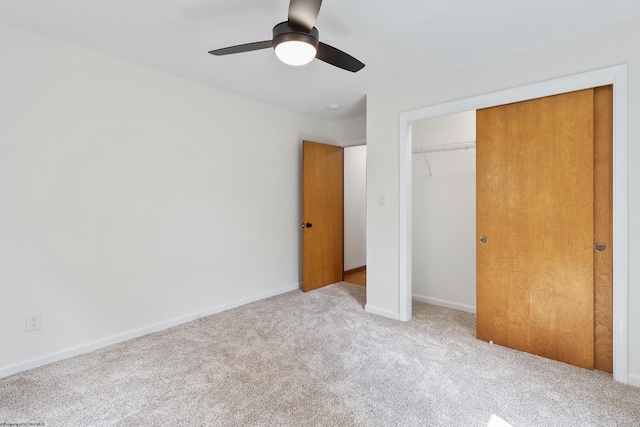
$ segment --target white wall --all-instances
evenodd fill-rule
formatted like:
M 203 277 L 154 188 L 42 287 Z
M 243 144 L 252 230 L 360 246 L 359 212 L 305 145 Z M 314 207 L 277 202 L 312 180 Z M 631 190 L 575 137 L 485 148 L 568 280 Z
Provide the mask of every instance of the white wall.
M 333 141 L 336 141 L 336 144 L 342 146 L 347 146 L 352 144 L 350 143 L 355 143 L 359 145 L 362 145 L 366 137 L 366 116 L 340 121 L 335 121 L 330 123 L 330 136 Z
M 413 184 L 412 285 L 413 297 L 418 300 L 475 312 L 476 279 L 475 272 L 475 148 L 456 151 L 444 151 L 412 155 Z M 475 111 L 471 111 L 413 122 L 412 131 L 412 142 L 414 147 L 434 146 L 475 140 Z
M 0 219 L 0 374 L 6 374 L 29 361 L 197 313 L 298 287 L 301 279 L 301 139 L 330 143 L 330 124 L 264 105 L 0 23 Z M 25 333 L 25 314 L 42 312 L 42 330 Z
M 366 146 L 357 146 L 344 149 L 344 271 L 367 265 L 366 264 Z
M 368 150 L 367 173 L 367 306 L 378 312 L 394 315 L 399 314 L 399 207 L 399 138 L 398 117 L 401 112 L 452 101 L 621 64 L 628 64 L 628 124 L 629 188 L 628 200 L 629 232 L 629 349 L 628 353 L 630 380 L 640 386 L 640 280 L 640 263 L 634 261 L 640 258 L 640 169 L 632 166 L 640 164 L 640 122 L 635 118 L 640 117 L 640 50 L 637 45 L 640 35 L 640 19 L 636 19 L 558 42 L 410 83 L 368 94 L 367 99 L 367 144 Z M 387 206 L 378 206 L 379 194 L 386 194 Z

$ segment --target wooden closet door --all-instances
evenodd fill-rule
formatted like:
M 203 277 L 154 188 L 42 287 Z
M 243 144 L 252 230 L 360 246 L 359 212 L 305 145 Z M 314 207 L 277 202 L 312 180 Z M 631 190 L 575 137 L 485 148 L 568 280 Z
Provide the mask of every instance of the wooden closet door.
M 594 322 L 595 368 L 607 372 L 613 372 L 613 218 L 613 86 L 608 86 L 594 88 L 594 238 L 593 242 L 594 246 L 601 243 L 605 245 L 605 250 L 594 252 Z
M 477 232 L 482 241 L 477 242 L 477 338 L 590 369 L 594 368 L 594 339 L 593 168 L 594 162 L 593 144 L 594 90 L 586 90 L 485 109 L 477 111 Z

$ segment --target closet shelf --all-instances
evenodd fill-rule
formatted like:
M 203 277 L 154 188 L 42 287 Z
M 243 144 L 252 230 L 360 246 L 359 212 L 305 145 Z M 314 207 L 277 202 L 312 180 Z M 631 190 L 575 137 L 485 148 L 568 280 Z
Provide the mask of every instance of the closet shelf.
M 416 147 L 412 148 L 412 154 L 427 153 L 444 151 L 463 150 L 475 148 L 476 144 L 476 141 L 469 141 L 467 142 L 453 143 L 449 144 L 430 146 Z

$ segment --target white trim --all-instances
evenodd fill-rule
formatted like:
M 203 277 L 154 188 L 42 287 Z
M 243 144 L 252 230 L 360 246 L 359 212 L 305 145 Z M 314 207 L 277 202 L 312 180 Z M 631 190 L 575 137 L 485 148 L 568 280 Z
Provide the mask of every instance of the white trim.
M 229 310 L 247 304 L 278 295 L 300 289 L 302 284 L 296 284 L 273 291 L 240 300 L 227 304 L 149 326 L 93 342 L 24 362 L 8 366 L 0 369 L 0 379 L 17 373 L 90 352 L 142 336 L 161 331 L 205 317 Z
M 366 304 L 364 308 L 366 313 L 367 312 L 376 315 L 377 315 L 389 318 L 396 320 L 400 320 L 398 313 L 393 312 Z
M 434 305 L 443 307 L 475 314 L 476 312 L 476 307 L 474 306 L 466 305 L 439 299 L 435 298 L 425 297 L 413 294 L 413 300 Z
M 613 76 L 614 115 L 613 120 L 613 266 L 613 375 L 616 380 L 623 383 L 628 383 L 628 294 L 629 289 L 628 274 L 629 257 L 628 252 L 628 127 L 628 95 L 627 66 L 623 65 Z
M 614 152 L 613 203 L 614 252 L 613 269 L 613 376 L 615 380 L 624 383 L 629 383 L 628 364 L 628 266 L 629 261 L 628 248 L 628 160 L 627 153 L 628 99 L 627 64 L 617 66 L 473 97 L 399 113 L 399 124 L 400 138 L 399 145 L 400 165 L 399 178 L 400 182 L 399 207 L 399 311 L 403 320 L 409 320 L 411 316 L 402 316 L 403 310 L 411 301 L 411 192 L 411 122 L 418 120 L 532 99 L 589 88 L 612 84 L 614 92 L 613 148 Z
M 412 280 L 412 167 L 412 123 L 410 119 L 400 114 L 399 139 L 400 143 L 399 168 L 400 172 L 399 181 L 399 207 L 400 211 L 399 232 L 399 292 L 398 299 L 399 319 L 403 321 L 409 321 L 412 316 L 411 288 Z M 405 286 L 401 286 L 404 282 Z
M 632 375 L 628 375 L 628 384 L 632 386 L 639 387 L 640 389 L 640 376 Z
M 366 144 L 366 139 L 364 138 L 360 138 L 362 139 L 359 139 L 343 141 L 338 142 L 337 145 L 344 148 L 367 145 Z

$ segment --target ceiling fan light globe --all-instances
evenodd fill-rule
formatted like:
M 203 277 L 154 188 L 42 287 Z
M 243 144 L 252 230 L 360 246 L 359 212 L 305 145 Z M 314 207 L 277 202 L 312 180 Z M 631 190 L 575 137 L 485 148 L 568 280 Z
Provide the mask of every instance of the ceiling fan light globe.
M 315 57 L 317 52 L 315 47 L 304 41 L 294 40 L 290 40 L 279 43 L 275 48 L 276 55 L 280 60 L 286 64 L 294 66 L 301 66 L 309 63 Z

